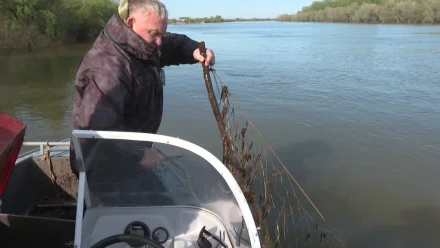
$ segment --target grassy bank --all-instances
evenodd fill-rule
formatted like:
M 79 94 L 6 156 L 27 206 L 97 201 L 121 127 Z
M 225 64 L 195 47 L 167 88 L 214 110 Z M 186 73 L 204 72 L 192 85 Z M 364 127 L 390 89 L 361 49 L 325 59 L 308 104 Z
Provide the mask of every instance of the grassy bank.
M 310 6 L 306 6 L 302 10 L 295 14 L 284 14 L 277 17 L 277 21 L 312 22 L 329 22 L 352 23 L 376 23 L 399 24 L 440 24 L 440 0 L 323 0 L 313 2 Z
M 0 7 L 0 54 L 6 54 L 15 51 L 29 51 L 61 44 L 85 41 L 92 39 L 101 31 L 104 24 L 117 9 L 117 4 L 109 0 L 29 0 L 25 1 L 19 0 L 4 0 Z

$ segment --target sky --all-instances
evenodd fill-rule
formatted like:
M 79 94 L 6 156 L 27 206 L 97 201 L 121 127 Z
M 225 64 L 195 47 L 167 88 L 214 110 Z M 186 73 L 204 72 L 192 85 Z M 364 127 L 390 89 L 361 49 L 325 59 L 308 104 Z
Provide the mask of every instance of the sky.
M 202 17 L 207 17 L 219 15 L 225 18 L 251 18 L 255 17 L 262 18 L 274 18 L 281 14 L 293 14 L 302 9 L 302 7 L 310 5 L 314 0 L 220 0 L 216 1 L 188 0 L 161 0 L 166 6 L 169 12 L 169 18 L 176 18 L 188 16 L 193 18 Z

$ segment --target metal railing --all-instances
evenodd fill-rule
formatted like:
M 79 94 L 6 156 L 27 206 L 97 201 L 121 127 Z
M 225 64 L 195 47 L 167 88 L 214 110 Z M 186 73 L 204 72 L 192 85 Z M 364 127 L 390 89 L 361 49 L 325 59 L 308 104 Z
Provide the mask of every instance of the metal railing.
M 39 146 L 40 150 L 40 154 L 42 155 L 44 154 L 44 150 L 47 145 L 49 145 L 49 147 L 56 146 L 70 146 L 70 142 L 69 139 L 67 139 L 65 140 L 53 142 L 23 142 L 22 146 Z M 29 151 L 20 155 L 24 155 L 26 154 L 36 152 L 34 151 Z

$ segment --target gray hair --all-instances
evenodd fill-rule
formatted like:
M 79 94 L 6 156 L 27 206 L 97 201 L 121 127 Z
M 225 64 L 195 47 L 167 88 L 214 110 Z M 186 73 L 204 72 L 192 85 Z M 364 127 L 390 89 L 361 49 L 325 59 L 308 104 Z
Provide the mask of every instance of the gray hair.
M 131 13 L 136 10 L 141 9 L 145 10 L 148 14 L 148 12 L 154 13 L 160 17 L 161 19 L 166 20 L 168 19 L 168 12 L 165 5 L 161 2 L 158 0 L 128 0 L 129 2 L 129 13 Z

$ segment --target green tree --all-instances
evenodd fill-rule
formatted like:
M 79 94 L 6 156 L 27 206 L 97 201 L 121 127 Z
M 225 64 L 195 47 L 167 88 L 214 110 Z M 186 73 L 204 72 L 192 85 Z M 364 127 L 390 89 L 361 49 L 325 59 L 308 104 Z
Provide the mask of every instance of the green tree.
M 111 0 L 3 0 L 0 10 L 0 53 L 20 49 L 26 49 L 31 50 L 38 47 L 45 47 L 61 43 L 72 40 L 84 39 L 86 37 L 92 37 L 96 36 L 110 16 L 117 10 L 117 4 Z
M 364 23 L 405 23 L 409 24 L 416 23 L 440 23 L 440 1 L 436 0 L 324 0 L 320 1 L 315 1 L 309 6 L 305 6 L 298 13 L 290 15 L 285 14 L 278 16 L 277 20 L 282 21 L 300 21 L 323 22 L 341 22 Z

